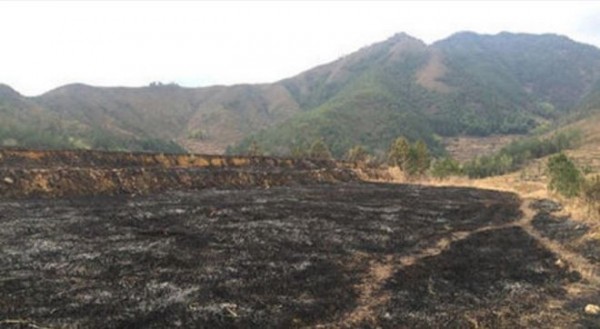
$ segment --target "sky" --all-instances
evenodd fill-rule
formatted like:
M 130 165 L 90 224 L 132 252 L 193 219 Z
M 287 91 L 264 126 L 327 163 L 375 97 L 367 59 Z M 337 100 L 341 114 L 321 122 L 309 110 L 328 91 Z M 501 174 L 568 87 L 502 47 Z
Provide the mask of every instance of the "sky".
M 274 82 L 336 59 L 370 44 L 384 40 L 399 32 L 405 32 L 429 44 L 459 31 L 471 31 L 488 34 L 501 32 L 552 33 L 565 35 L 575 40 L 600 47 L 600 1 L 533 1 L 467 1 L 463 2 L 445 1 L 364 1 L 220 1 L 216 2 L 200 1 L 81 1 L 39 1 L 0 2 L 0 83 L 8 84 L 24 95 L 34 96 L 68 83 L 83 83 L 98 86 L 143 86 L 155 81 L 191 87 L 225 84 Z

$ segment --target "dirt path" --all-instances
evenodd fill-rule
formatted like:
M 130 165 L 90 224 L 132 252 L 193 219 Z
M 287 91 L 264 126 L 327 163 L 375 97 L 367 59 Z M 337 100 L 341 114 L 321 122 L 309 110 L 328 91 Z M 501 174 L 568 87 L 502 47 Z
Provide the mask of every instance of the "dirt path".
M 518 225 L 530 235 L 534 238 L 543 246 L 557 255 L 565 266 L 570 266 L 570 268 L 579 272 L 585 280 L 594 285 L 600 285 L 600 272 L 597 266 L 593 265 L 585 258 L 578 254 L 568 250 L 559 243 L 557 242 L 542 236 L 539 231 L 534 228 L 532 224 L 532 220 L 536 213 L 530 206 L 533 200 L 529 199 L 525 199 L 522 203 L 521 210 L 524 214 L 522 220 L 519 221 Z
M 360 252 L 356 257 L 357 262 L 364 261 L 369 261 L 369 270 L 362 281 L 356 288 L 359 293 L 358 305 L 354 309 L 343 316 L 339 321 L 315 326 L 318 328 L 351 328 L 364 323 L 377 323 L 377 311 L 387 304 L 391 298 L 390 293 L 382 289 L 387 281 L 398 271 L 414 264 L 427 257 L 437 256 L 449 248 L 451 244 L 466 239 L 476 233 L 513 227 L 520 227 L 543 246 L 557 255 L 562 266 L 568 266 L 581 274 L 584 279 L 594 286 L 600 285 L 600 278 L 598 274 L 598 268 L 581 256 L 577 254 L 567 250 L 558 243 L 544 237 L 535 229 L 531 223 L 536 213 L 530 206 L 533 199 L 524 199 L 520 208 L 523 214 L 519 221 L 496 225 L 489 225 L 470 231 L 453 232 L 450 236 L 439 239 L 434 246 L 416 251 L 408 256 L 387 255 L 381 260 L 366 260 L 370 256 Z M 581 293 L 580 283 L 574 283 L 566 290 L 572 293 Z
M 356 288 L 359 293 L 358 306 L 351 311 L 343 316 L 339 321 L 315 326 L 318 328 L 351 328 L 364 323 L 375 323 L 377 319 L 376 312 L 378 308 L 385 305 L 389 302 L 391 297 L 388 291 L 383 291 L 383 286 L 398 270 L 412 265 L 424 258 L 436 256 L 448 249 L 452 243 L 465 239 L 473 234 L 485 231 L 517 226 L 515 223 L 506 223 L 508 224 L 486 226 L 469 232 L 455 232 L 448 237 L 445 237 L 438 240 L 433 247 L 427 248 L 417 251 L 411 255 L 399 257 L 396 255 L 385 255 L 382 260 L 368 260 L 369 264 L 369 270 L 362 281 Z M 363 253 L 358 253 L 356 257 L 358 264 L 359 260 L 367 261 L 368 255 Z

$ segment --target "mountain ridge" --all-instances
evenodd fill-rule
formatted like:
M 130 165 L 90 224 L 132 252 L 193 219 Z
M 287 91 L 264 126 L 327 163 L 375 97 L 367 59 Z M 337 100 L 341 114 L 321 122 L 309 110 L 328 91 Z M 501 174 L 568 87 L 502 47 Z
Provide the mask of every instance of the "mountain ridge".
M 190 88 L 171 84 L 155 84 L 144 87 L 96 87 L 79 83 L 62 86 L 35 97 L 25 97 L 6 85 L 0 85 L 0 117 L 15 117 L 9 125 L 0 126 L 0 142 L 27 146 L 31 144 L 14 132 L 17 126 L 31 126 L 36 122 L 48 122 L 59 126 L 59 136 L 51 147 L 148 150 L 184 150 L 203 153 L 243 152 L 253 141 L 269 154 L 282 155 L 291 153 L 294 148 L 305 147 L 316 139 L 323 138 L 338 157 L 354 144 L 365 144 L 371 151 L 382 152 L 397 135 L 426 140 L 433 148 L 443 152 L 438 136 L 469 135 L 484 135 L 492 133 L 526 133 L 536 126 L 568 114 L 593 93 L 600 77 L 600 50 L 593 46 L 578 43 L 566 37 L 553 34 L 537 35 L 505 32 L 494 35 L 484 35 L 471 32 L 460 32 L 429 45 L 405 33 L 398 33 L 387 39 L 298 74 L 272 83 Z M 18 107 L 36 112 L 37 120 L 28 120 L 16 115 Z
M 436 148 L 435 136 L 503 134 L 526 133 L 537 126 L 565 115 L 576 106 L 599 75 L 600 59 L 597 48 L 579 44 L 565 37 L 549 34 L 541 35 L 503 33 L 496 35 L 479 35 L 475 33 L 459 33 L 428 47 L 421 58 L 413 58 L 411 71 L 411 63 L 389 63 L 372 69 L 377 71 L 366 85 L 372 87 L 379 83 L 378 91 L 353 90 L 347 93 L 358 99 L 351 104 L 327 104 L 319 106 L 314 112 L 328 113 L 330 117 L 344 118 L 352 113 L 352 106 L 356 107 L 353 122 L 359 122 L 366 127 L 366 121 L 375 120 L 367 131 L 344 132 L 344 127 L 330 128 L 336 124 L 325 116 L 314 118 L 314 113 L 303 115 L 285 124 L 251 138 L 271 150 L 279 146 L 274 144 L 289 144 L 288 148 L 305 147 L 316 138 L 323 138 L 332 148 L 335 155 L 340 156 L 353 145 L 362 144 L 372 150 L 382 152 L 397 135 L 404 135 L 412 139 L 423 139 Z M 438 76 L 431 79 L 434 87 L 423 85 L 423 81 L 412 76 L 428 68 L 432 60 L 437 62 Z M 391 123 L 383 125 L 386 131 L 375 131 L 375 136 L 369 136 L 370 131 L 378 127 L 377 122 Z M 581 76 L 572 72 L 586 72 L 588 67 L 595 68 L 590 75 Z M 369 104 L 380 102 L 375 111 L 369 108 Z M 246 140 L 236 151 L 241 151 L 249 145 Z M 309 135 L 308 140 L 297 141 L 302 134 Z M 383 114 L 382 109 L 392 107 L 397 109 Z M 570 62 L 564 58 L 576 57 L 578 61 Z M 416 129 L 401 126 L 407 122 Z M 552 47 L 560 48 L 560 53 L 554 53 Z

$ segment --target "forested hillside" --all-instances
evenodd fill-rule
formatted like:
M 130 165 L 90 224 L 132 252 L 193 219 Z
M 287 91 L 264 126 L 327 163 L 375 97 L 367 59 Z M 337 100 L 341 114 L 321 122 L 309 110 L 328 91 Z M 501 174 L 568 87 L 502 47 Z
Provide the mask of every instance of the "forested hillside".
M 483 136 L 494 134 L 525 134 L 540 125 L 551 123 L 579 111 L 580 115 L 600 104 L 600 49 L 556 35 L 536 35 L 504 33 L 489 35 L 462 32 L 430 45 L 402 33 L 290 78 L 269 84 L 222 86 L 191 88 L 156 83 L 142 88 L 103 88 L 77 84 L 63 86 L 37 97 L 24 97 L 6 85 L 0 88 L 0 143 L 5 146 L 48 148 L 77 148 L 177 152 L 188 151 L 206 153 L 246 153 L 251 146 L 270 155 L 303 154 L 316 141 L 322 140 L 337 158 L 354 146 L 361 145 L 373 153 L 383 153 L 397 136 L 406 136 L 410 141 L 423 140 L 437 153 L 443 153 L 441 137 L 462 135 Z
M 422 139 L 435 149 L 440 149 L 437 137 L 463 135 L 485 136 L 491 134 L 525 134 L 537 126 L 568 115 L 585 100 L 594 97 L 600 75 L 600 53 L 597 48 L 577 43 L 565 37 L 553 35 L 530 35 L 505 33 L 489 36 L 465 32 L 457 34 L 428 47 L 405 35 L 399 35 L 349 56 L 345 70 L 354 73 L 352 82 L 345 83 L 339 92 L 312 110 L 298 115 L 284 124 L 250 137 L 235 150 L 242 151 L 250 140 L 255 140 L 267 150 L 284 153 L 289 149 L 304 147 L 316 138 L 324 138 L 336 156 L 341 156 L 351 145 L 362 144 L 373 151 L 384 150 L 396 136 L 403 135 L 411 139 Z M 336 80 L 329 77 L 326 81 Z

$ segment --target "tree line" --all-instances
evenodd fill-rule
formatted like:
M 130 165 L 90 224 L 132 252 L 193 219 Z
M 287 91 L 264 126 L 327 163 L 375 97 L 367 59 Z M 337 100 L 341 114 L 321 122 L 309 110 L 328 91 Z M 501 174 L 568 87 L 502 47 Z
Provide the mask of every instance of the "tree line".
M 360 163 L 371 166 L 380 166 L 385 164 L 399 168 L 408 176 L 422 176 L 428 174 L 435 178 L 442 179 L 452 176 L 466 176 L 470 178 L 483 178 L 491 176 L 501 175 L 518 170 L 527 162 L 571 148 L 579 142 L 581 135 L 580 131 L 571 130 L 559 133 L 544 139 L 536 137 L 515 141 L 504 147 L 498 152 L 491 155 L 481 156 L 462 164 L 448 156 L 433 158 L 427 144 L 421 140 L 411 143 L 405 136 L 401 136 L 392 141 L 386 154 L 371 154 L 365 146 L 356 145 L 347 150 L 343 160 L 355 163 Z M 296 147 L 291 150 L 290 156 L 296 158 L 310 158 L 332 160 L 334 159 L 328 145 L 323 138 L 319 138 L 306 147 Z M 264 154 L 256 141 L 252 141 L 245 155 L 255 156 Z
M 407 138 L 401 136 L 394 140 L 385 154 L 373 155 L 363 145 L 356 145 L 347 150 L 342 160 L 354 163 L 377 167 L 385 164 L 398 167 L 409 176 L 425 175 L 429 169 L 432 161 L 431 153 L 425 141 L 419 140 L 411 144 Z M 329 147 L 322 137 L 312 143 L 308 148 L 296 147 L 291 150 L 290 156 L 294 158 L 308 158 L 330 160 L 335 160 Z M 262 156 L 264 153 L 256 141 L 252 141 L 245 155 L 252 156 Z

